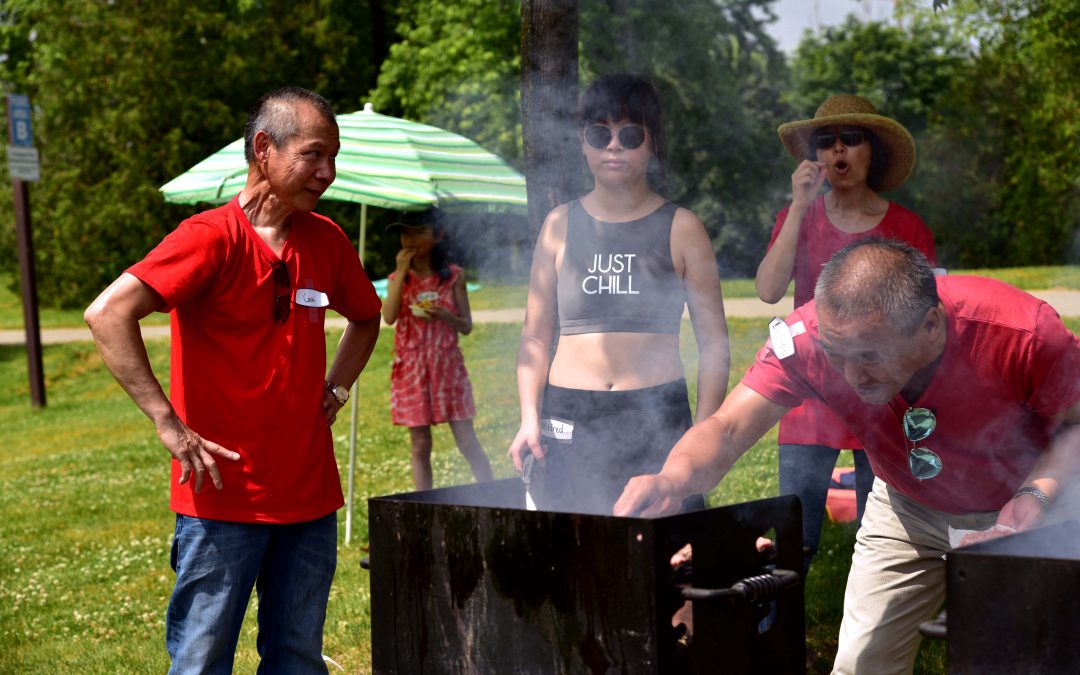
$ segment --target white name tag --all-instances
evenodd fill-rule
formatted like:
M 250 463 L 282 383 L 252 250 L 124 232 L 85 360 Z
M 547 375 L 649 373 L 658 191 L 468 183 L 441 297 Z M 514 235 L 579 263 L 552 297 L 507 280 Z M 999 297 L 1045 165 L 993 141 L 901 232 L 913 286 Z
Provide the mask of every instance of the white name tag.
M 782 318 L 776 317 L 770 322 L 769 327 L 771 345 L 773 351 L 779 359 L 783 359 L 795 354 L 792 332 Z
M 555 418 L 543 418 L 541 421 L 541 436 L 562 442 L 567 442 L 572 440 L 574 425 L 572 421 L 563 420 Z
M 313 289 L 301 288 L 295 292 L 295 300 L 296 304 L 307 307 L 320 308 L 329 306 L 329 300 L 327 294 Z

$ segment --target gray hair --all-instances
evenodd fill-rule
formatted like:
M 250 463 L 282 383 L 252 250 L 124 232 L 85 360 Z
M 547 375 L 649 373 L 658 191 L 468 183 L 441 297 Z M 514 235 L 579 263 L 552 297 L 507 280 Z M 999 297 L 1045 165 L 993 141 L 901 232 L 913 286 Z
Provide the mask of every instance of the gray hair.
M 277 89 L 264 94 L 250 111 L 245 128 L 244 141 L 245 158 L 248 164 L 254 163 L 255 159 L 253 140 L 258 131 L 263 131 L 268 135 L 273 146 L 279 149 L 300 132 L 297 116 L 297 104 L 304 102 L 309 104 L 328 121 L 336 124 L 335 115 L 330 105 L 322 96 L 301 87 L 290 86 Z
M 882 316 L 906 335 L 912 335 L 922 323 L 927 311 L 940 303 L 934 272 L 927 259 L 921 251 L 903 242 L 875 237 L 868 237 L 848 245 L 833 255 L 825 265 L 815 287 L 815 296 L 818 309 L 837 319 L 846 321 L 865 316 Z

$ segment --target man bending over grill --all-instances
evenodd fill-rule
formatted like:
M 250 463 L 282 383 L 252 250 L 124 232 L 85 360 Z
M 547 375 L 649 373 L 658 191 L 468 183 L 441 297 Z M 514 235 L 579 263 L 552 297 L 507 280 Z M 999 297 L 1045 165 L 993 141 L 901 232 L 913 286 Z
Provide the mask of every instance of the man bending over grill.
M 919 642 L 918 625 L 934 617 L 945 599 L 945 554 L 960 530 L 1020 531 L 1039 524 L 1047 507 L 1080 466 L 1080 343 L 1048 304 L 1003 283 L 986 278 L 954 276 L 936 278 L 924 255 L 905 244 L 870 237 L 842 249 L 824 266 L 813 300 L 770 328 L 771 336 L 744 377 L 715 414 L 694 426 L 674 447 L 660 474 L 632 478 L 615 507 L 615 514 L 653 516 L 676 512 L 684 496 L 710 491 L 740 457 L 788 411 L 808 399 L 822 399 L 863 443 L 877 477 L 860 528 L 848 581 L 834 673 L 911 673 Z

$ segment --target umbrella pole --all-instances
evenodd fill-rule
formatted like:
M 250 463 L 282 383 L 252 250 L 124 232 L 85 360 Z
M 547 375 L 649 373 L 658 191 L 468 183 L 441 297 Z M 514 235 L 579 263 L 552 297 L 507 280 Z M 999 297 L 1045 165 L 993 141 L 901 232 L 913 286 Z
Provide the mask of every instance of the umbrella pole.
M 354 492 L 355 480 L 355 463 L 358 414 L 358 384 L 354 381 L 350 397 L 351 402 L 349 459 L 348 474 L 348 492 L 346 512 L 345 535 L 345 542 L 347 546 L 351 541 Z M 364 258 L 366 233 L 367 204 L 361 204 L 361 217 L 358 247 L 359 256 L 362 264 Z

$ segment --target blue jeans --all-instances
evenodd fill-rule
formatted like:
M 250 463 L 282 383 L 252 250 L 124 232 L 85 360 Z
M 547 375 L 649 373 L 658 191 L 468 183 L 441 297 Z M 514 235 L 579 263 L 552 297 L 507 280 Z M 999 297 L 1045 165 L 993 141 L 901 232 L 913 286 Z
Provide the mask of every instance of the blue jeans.
M 827 496 L 832 473 L 840 451 L 823 445 L 780 444 L 779 449 L 779 494 L 796 494 L 802 503 L 803 526 L 803 546 L 810 552 L 804 556 L 804 571 L 809 568 L 810 560 L 818 549 L 822 524 L 825 514 Z M 859 523 L 861 521 L 867 498 L 873 486 L 874 475 L 864 450 L 853 451 L 855 467 L 857 511 Z
M 337 537 L 336 512 L 314 521 L 282 525 L 225 522 L 177 515 L 171 562 L 177 578 L 166 616 L 166 646 L 172 662 L 170 673 L 231 673 L 236 645 L 253 586 L 258 592 L 258 626 L 257 647 L 260 657 L 259 673 L 327 673 L 322 656 L 322 633 L 330 587 L 336 569 Z

